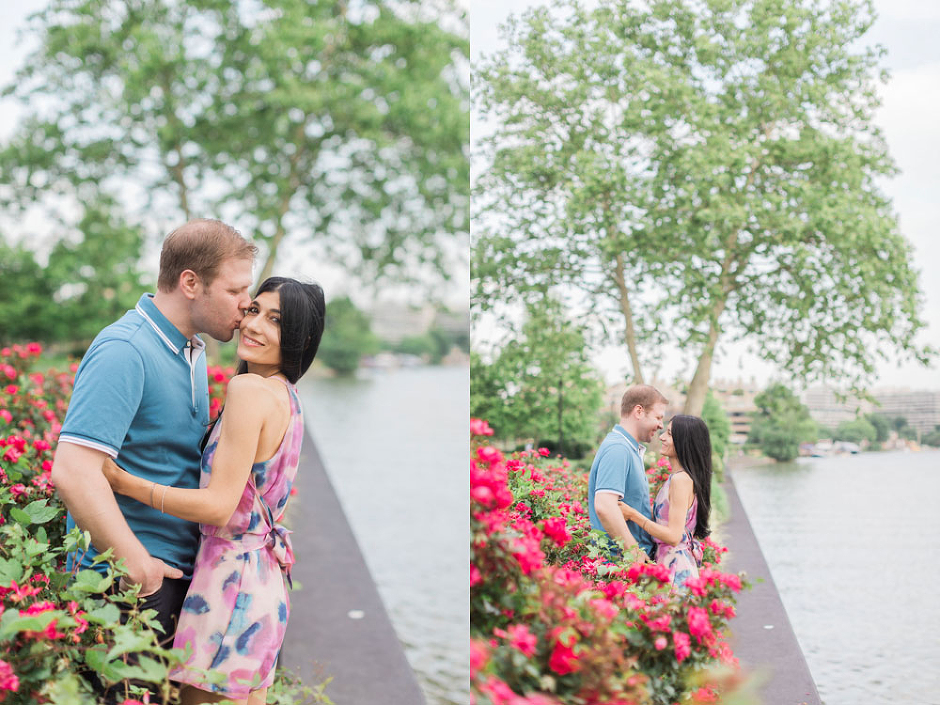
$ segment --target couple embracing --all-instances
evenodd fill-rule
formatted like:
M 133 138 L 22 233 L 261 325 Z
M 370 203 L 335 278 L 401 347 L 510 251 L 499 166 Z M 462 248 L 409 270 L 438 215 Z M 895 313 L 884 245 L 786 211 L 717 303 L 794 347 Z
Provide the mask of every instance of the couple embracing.
M 675 586 L 682 588 L 690 577 L 697 577 L 702 558 L 701 541 L 709 534 L 710 492 L 712 469 L 710 435 L 702 418 L 684 415 L 675 415 L 663 429 L 667 399 L 651 385 L 636 385 L 627 389 L 622 398 L 620 421 L 606 437 L 599 448 L 590 472 L 588 494 L 590 522 L 593 528 L 605 531 L 610 538 L 620 540 L 629 559 L 635 561 L 654 560 L 668 569 Z M 668 460 L 671 471 L 651 507 L 649 486 L 643 459 L 645 447 L 661 429 L 661 454 Z M 611 543 L 613 554 L 619 554 L 619 549 Z
M 284 636 L 289 608 L 287 585 L 293 555 L 287 530 L 280 524 L 298 467 L 304 427 L 296 383 L 313 361 L 323 332 L 325 304 L 320 286 L 271 276 L 250 296 L 255 247 L 230 226 L 215 220 L 193 220 L 174 231 L 164 240 L 156 295 L 144 294 L 134 309 L 98 334 L 80 364 L 53 464 L 52 478 L 69 511 L 69 527 L 77 525 L 91 534 L 93 549 L 73 560 L 83 568 L 106 569 L 92 559 L 110 547 L 129 571 L 123 585 L 140 585 L 141 609 L 156 609 L 163 644 L 190 650 L 189 661 L 169 675 L 182 685 L 182 703 L 206 703 L 228 699 L 243 703 L 264 703 Z M 207 368 L 202 332 L 222 342 L 232 339 L 238 330 L 238 370 L 228 385 L 224 412 L 210 425 Z M 225 675 L 222 684 L 207 684 L 204 674 L 209 670 Z

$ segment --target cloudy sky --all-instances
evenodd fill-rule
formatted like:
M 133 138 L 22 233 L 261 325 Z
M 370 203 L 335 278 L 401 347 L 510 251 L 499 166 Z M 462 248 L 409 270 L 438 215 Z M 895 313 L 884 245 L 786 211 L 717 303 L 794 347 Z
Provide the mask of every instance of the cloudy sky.
M 940 103 L 940 3 L 923 0 L 876 0 L 877 21 L 868 34 L 869 42 L 883 45 L 888 50 L 883 65 L 892 73 L 889 82 L 882 86 L 883 105 L 876 118 L 884 131 L 892 154 L 901 171 L 900 175 L 881 185 L 894 202 L 902 232 L 912 244 L 926 300 L 923 315 L 929 326 L 921 340 L 940 349 L 940 276 L 935 272 L 940 260 L 940 239 L 936 232 L 940 223 L 940 131 L 937 127 Z M 541 2 L 530 0 L 473 0 L 471 16 L 471 48 L 473 61 L 502 47 L 497 27 L 511 14 L 516 14 Z M 760 384 L 777 377 L 776 370 L 747 353 L 743 347 L 727 346 L 713 367 L 713 378 L 736 379 L 754 377 Z M 940 367 L 936 362 L 929 370 L 914 364 L 899 365 L 895 362 L 879 365 L 878 385 L 940 389 Z M 621 379 L 628 370 L 624 348 L 599 351 L 596 361 L 610 380 Z M 676 376 L 667 370 L 677 370 L 687 381 L 691 376 L 689 361 L 673 350 L 662 369 L 668 382 Z M 477 119 L 472 119 L 470 139 L 475 140 L 491 128 Z

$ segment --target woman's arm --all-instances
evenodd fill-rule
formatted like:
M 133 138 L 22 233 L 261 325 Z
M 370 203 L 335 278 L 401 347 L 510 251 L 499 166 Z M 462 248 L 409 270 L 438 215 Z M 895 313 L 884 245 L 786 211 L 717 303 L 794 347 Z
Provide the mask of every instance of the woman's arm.
M 161 485 L 133 475 L 121 469 L 109 459 L 105 463 L 103 469 L 115 492 L 128 496 L 164 512 L 191 521 L 223 527 L 232 516 L 244 491 L 251 468 L 255 460 L 264 423 L 274 409 L 274 398 L 256 375 L 240 375 L 233 378 L 228 385 L 225 412 L 218 444 L 212 463 L 212 471 L 208 487 L 197 489 L 180 488 Z
M 687 512 L 693 501 L 694 490 L 691 478 L 685 472 L 673 474 L 669 490 L 669 508 L 668 525 L 662 525 L 646 517 L 628 505 L 621 502 L 620 507 L 625 519 L 635 523 L 652 536 L 662 542 L 675 546 L 681 541 L 684 531 Z

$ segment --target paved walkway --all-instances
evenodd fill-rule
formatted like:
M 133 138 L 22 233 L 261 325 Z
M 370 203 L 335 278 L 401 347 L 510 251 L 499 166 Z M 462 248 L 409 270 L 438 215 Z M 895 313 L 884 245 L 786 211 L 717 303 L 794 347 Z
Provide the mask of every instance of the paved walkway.
M 292 538 L 296 561 L 292 575 L 296 587 L 299 582 L 303 587 L 291 593 L 291 616 L 280 663 L 309 683 L 321 682 L 327 677 L 333 677 L 325 692 L 336 705 L 427 705 L 421 689 L 409 665 L 311 436 L 305 431 L 303 450 L 296 483 L 297 493 L 289 506 L 286 524 L 294 531 Z
M 820 697 L 769 570 L 733 483 L 733 471 L 728 471 L 724 485 L 729 500 L 731 520 L 720 528 L 729 550 L 722 567 L 733 572 L 744 570 L 754 585 L 738 597 L 737 617 L 731 621 L 732 648 L 745 670 L 758 673 L 766 678 L 761 692 L 765 705 L 821 705 Z

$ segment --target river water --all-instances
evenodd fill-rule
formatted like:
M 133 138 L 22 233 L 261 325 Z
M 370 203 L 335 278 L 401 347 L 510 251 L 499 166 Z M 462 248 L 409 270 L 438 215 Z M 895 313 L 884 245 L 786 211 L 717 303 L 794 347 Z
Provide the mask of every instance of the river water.
M 915 453 L 895 451 L 818 459 L 813 458 L 734 471 L 733 479 L 825 705 L 940 705 L 940 533 L 937 529 L 937 508 L 940 501 L 940 450 Z
M 469 398 L 469 372 L 467 367 L 423 367 L 384 371 L 363 370 L 353 379 L 315 378 L 302 380 L 299 386 L 309 431 L 312 435 L 398 635 L 430 705 L 466 705 L 469 701 L 468 645 L 469 561 L 467 538 L 469 532 L 467 464 L 469 453 L 468 420 Z

